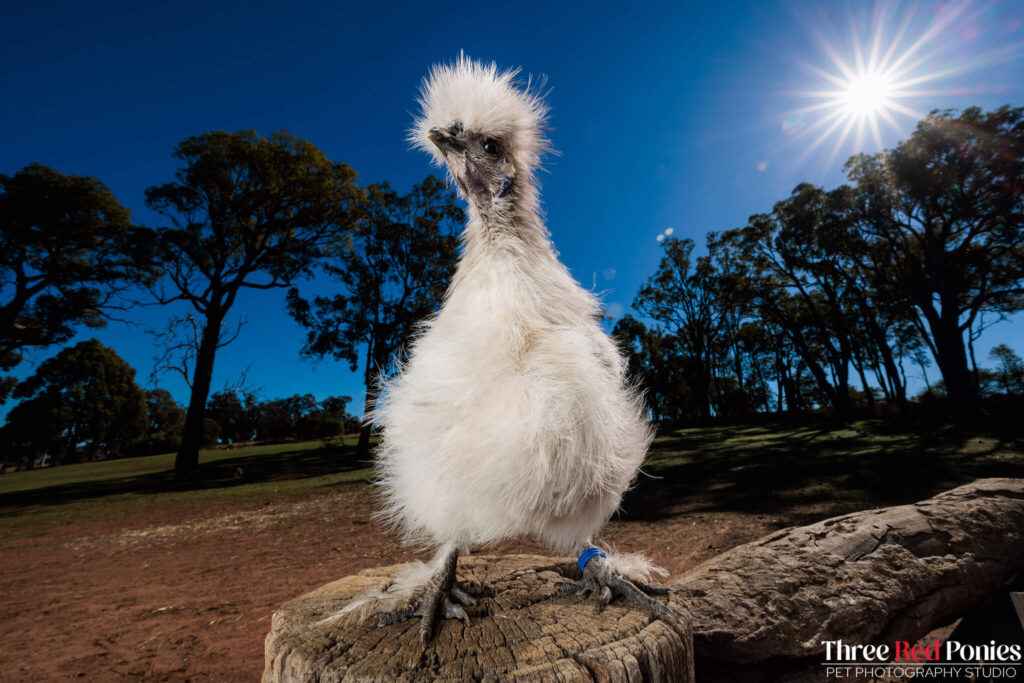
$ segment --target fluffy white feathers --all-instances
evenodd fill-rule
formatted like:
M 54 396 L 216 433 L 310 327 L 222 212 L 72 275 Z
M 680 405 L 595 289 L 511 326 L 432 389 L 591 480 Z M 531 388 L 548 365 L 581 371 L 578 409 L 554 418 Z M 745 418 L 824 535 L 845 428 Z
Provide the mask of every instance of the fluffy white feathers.
M 356 598 L 339 611 L 335 612 L 319 622 L 321 624 L 329 623 L 348 615 L 354 616 L 359 622 L 372 615 L 389 612 L 404 608 L 414 603 L 426 590 L 432 576 L 439 568 L 439 558 L 435 557 L 431 563 L 416 561 L 406 564 L 399 569 L 390 583 L 382 590 L 369 592 Z
M 475 130 L 503 140 L 520 170 L 529 173 L 537 169 L 542 154 L 550 148 L 544 134 L 548 109 L 537 93 L 531 91 L 528 83 L 525 89 L 516 88 L 515 80 L 519 74 L 519 69 L 500 71 L 495 63 L 487 65 L 473 61 L 463 54 L 454 63 L 434 65 L 421 87 L 419 101 L 421 112 L 409 134 L 409 140 L 416 147 L 430 154 L 437 165 L 444 166 L 444 155 L 428 139 L 427 135 L 432 128 L 445 127 L 459 119 L 468 130 Z
M 518 186 L 509 206 L 497 212 L 470 202 L 462 256 L 441 311 L 423 325 L 403 368 L 383 388 L 374 417 L 384 430 L 377 454 L 388 519 L 409 537 L 427 544 L 469 546 L 486 544 L 522 534 L 538 536 L 556 549 L 577 550 L 607 522 L 637 472 L 651 438 L 637 393 L 626 381 L 622 356 L 598 323 L 602 311 L 596 298 L 577 284 L 557 258 L 539 214 L 532 174 L 546 145 L 543 134 L 545 108 L 536 95 L 515 86 L 513 73 L 460 58 L 455 64 L 433 69 L 421 92 L 423 111 L 413 132 L 416 143 L 442 161 L 425 135 L 432 129 L 461 121 L 467 132 L 497 138 L 516 165 Z

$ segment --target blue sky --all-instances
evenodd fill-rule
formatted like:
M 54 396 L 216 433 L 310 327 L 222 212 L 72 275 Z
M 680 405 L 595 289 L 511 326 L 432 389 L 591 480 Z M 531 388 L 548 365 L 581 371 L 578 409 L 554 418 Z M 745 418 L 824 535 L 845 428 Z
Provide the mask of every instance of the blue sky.
M 627 311 L 640 283 L 652 274 L 662 253 L 656 237 L 666 231 L 703 243 L 706 232 L 738 227 L 805 181 L 832 187 L 842 182 L 841 164 L 855 151 L 873 152 L 908 136 L 916 119 L 903 111 L 861 140 L 824 120 L 834 109 L 801 110 L 824 101 L 810 92 L 834 87 L 823 74 L 841 74 L 837 59 L 855 68 L 858 45 L 867 58 L 876 35 L 879 56 L 901 61 L 918 94 L 897 101 L 913 111 L 1024 103 L 1024 4 L 1017 2 L 675 2 L 628 8 L 624 3 L 349 3 L 339 2 L 133 3 L 8 3 L 0 23 L 0 93 L 0 172 L 11 174 L 32 161 L 103 180 L 141 224 L 161 222 L 143 206 L 144 188 L 171 180 L 176 167 L 171 150 L 184 137 L 216 129 L 288 130 L 356 169 L 365 183 L 386 179 L 403 191 L 432 171 L 425 156 L 408 149 L 405 138 L 419 81 L 432 63 L 466 54 L 547 77 L 553 141 L 558 150 L 541 179 L 549 226 L 563 259 L 582 284 L 600 291 L 612 315 Z M 238 341 L 219 353 L 213 382 L 215 390 L 250 366 L 248 381 L 268 398 L 298 393 L 362 395 L 361 373 L 329 360 L 315 365 L 299 357 L 304 332 L 284 313 L 282 292 L 244 292 L 234 311 L 249 321 Z M 78 338 L 99 337 L 137 368 L 139 382 L 147 385 L 155 351 L 145 329 L 159 327 L 172 311 L 156 307 L 133 313 L 137 323 L 84 332 Z M 979 344 L 980 355 L 1002 341 L 1024 352 L 1024 322 L 1020 317 L 992 328 Z M 184 403 L 188 391 L 179 378 L 165 374 L 158 382 Z M 16 373 L 25 377 L 33 368 L 24 363 Z

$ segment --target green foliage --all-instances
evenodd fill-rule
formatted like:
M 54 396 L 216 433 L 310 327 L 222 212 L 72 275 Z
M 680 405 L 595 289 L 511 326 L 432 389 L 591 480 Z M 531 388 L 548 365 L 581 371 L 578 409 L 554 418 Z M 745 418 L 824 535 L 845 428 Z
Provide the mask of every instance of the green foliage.
M 252 131 L 229 132 L 218 131 L 188 138 L 177 146 L 173 156 L 185 163 L 173 182 L 146 189 L 146 205 L 172 222 L 172 226 L 158 230 L 162 270 L 172 285 L 173 298 L 188 300 L 199 312 L 230 307 L 239 288 L 267 289 L 286 286 L 297 277 L 308 273 L 317 260 L 349 225 L 351 204 L 359 197 L 355 173 L 348 165 L 332 162 L 312 144 L 282 131 L 265 138 Z
M 295 434 L 298 439 L 305 440 L 334 437 L 343 434 L 344 424 L 342 420 L 321 412 L 308 414 L 298 419 L 295 425 Z
M 154 389 L 145 391 L 148 419 L 148 425 L 145 436 L 142 440 L 133 445 L 132 450 L 137 454 L 147 454 L 162 453 L 174 450 L 179 446 L 186 413 L 174 400 L 170 393 L 163 389 Z
M 218 423 L 221 429 L 220 435 L 226 443 L 235 443 L 252 441 L 254 437 L 255 421 L 259 418 L 255 412 L 256 399 L 254 395 L 235 391 L 224 391 L 212 394 L 207 405 L 206 412 L 207 417 Z
M 644 388 L 646 403 L 656 421 L 675 421 L 701 416 L 708 394 L 699 395 L 690 381 L 703 370 L 696 366 L 693 356 L 687 353 L 677 336 L 667 333 L 660 327 L 647 328 L 643 323 L 628 315 L 617 321 L 612 331 L 612 335 L 626 352 L 630 378 Z
M 70 339 L 76 326 L 102 327 L 120 292 L 132 283 L 146 282 L 151 277 L 149 232 L 132 227 L 129 213 L 102 182 L 92 177 L 63 174 L 36 163 L 10 176 L 0 174 L 0 278 L 5 284 L 0 302 L 0 370 L 19 364 L 24 347 L 57 345 Z M 0 403 L 4 397 L 9 381 L 0 386 Z
M 364 414 L 372 408 L 374 373 L 390 368 L 392 358 L 399 355 L 417 323 L 437 308 L 452 276 L 457 258 L 457 231 L 463 220 L 463 212 L 457 205 L 455 195 L 437 178 L 430 176 L 405 195 L 399 195 L 386 183 L 369 186 L 360 208 L 358 230 L 338 244 L 332 260 L 323 263 L 323 269 L 342 289 L 334 296 L 317 296 L 311 301 L 302 297 L 295 287 L 288 292 L 288 306 L 291 316 L 308 330 L 303 354 L 316 358 L 327 356 L 346 361 L 354 371 L 357 367 L 359 348 L 366 346 L 364 373 L 368 397 Z M 365 458 L 369 437 L 369 426 L 363 426 L 359 454 Z
M 1024 361 L 1008 345 L 1000 344 L 990 350 L 989 357 L 997 363 L 994 375 L 995 382 L 1004 394 L 1024 394 Z
M 4 403 L 17 384 L 17 379 L 13 377 L 6 377 L 0 376 L 0 404 Z
M 205 418 L 203 423 L 202 442 L 202 446 L 206 447 L 210 447 L 217 444 L 219 440 L 221 432 L 221 427 L 217 422 L 209 418 Z
M 255 410 L 256 439 L 260 441 L 274 441 L 295 438 L 299 421 L 317 408 L 317 402 L 311 394 L 295 395 L 291 397 L 265 401 L 256 405 Z
M 289 311 L 296 320 L 309 330 L 303 353 L 311 357 L 329 356 L 348 362 L 352 370 L 357 368 L 359 346 L 369 344 L 369 368 L 386 366 L 390 356 L 399 350 L 416 323 L 436 309 L 448 285 L 457 259 L 455 231 L 464 219 L 453 193 L 436 177 L 430 176 L 406 195 L 400 195 L 384 183 L 368 186 L 365 200 L 360 207 L 359 229 L 344 242 L 338 244 L 332 260 L 323 264 L 323 270 L 342 287 L 342 291 L 330 297 L 318 296 L 311 301 L 303 299 L 295 287 L 288 292 Z
M 221 437 L 226 444 L 250 441 L 277 441 L 293 439 L 309 439 L 333 437 L 343 433 L 346 421 L 353 419 L 345 411 L 345 407 L 352 400 L 347 396 L 331 396 L 318 403 L 313 395 L 307 394 L 259 402 L 254 394 L 235 391 L 225 391 L 213 394 L 207 407 L 207 415 L 222 427 Z
M 710 256 L 695 258 L 693 241 L 670 238 L 663 243 L 665 253 L 656 272 L 641 288 L 633 305 L 638 310 L 657 324 L 650 331 L 636 321 L 624 319 L 616 331 L 625 344 L 635 349 L 632 361 L 643 366 L 649 405 L 659 419 L 677 420 L 742 414 L 766 407 L 770 397 L 764 365 L 769 339 L 760 325 L 746 319 L 751 313 L 748 272 L 749 266 L 744 266 L 742 288 L 726 276 L 723 251 L 712 248 Z
M 711 414 L 712 357 L 720 328 L 719 317 L 721 309 L 715 305 L 715 295 L 711 280 L 713 273 L 712 265 L 707 258 L 693 258 L 694 242 L 688 239 L 669 238 L 662 243 L 665 253 L 655 274 L 641 287 L 633 306 L 641 313 L 653 319 L 667 328 L 671 343 L 676 347 L 685 386 L 692 387 L 692 398 L 696 399 L 696 411 L 699 417 L 708 418 Z
M 174 400 L 170 393 L 163 389 L 146 390 L 146 399 L 149 422 L 148 433 L 153 434 L 174 433 L 179 432 L 183 426 L 185 418 L 185 412 Z
M 111 349 L 92 339 L 65 349 L 52 358 L 43 362 L 36 373 L 15 387 L 14 396 L 23 400 L 10 411 L 4 432 L 8 442 L 32 455 L 47 450 L 69 462 L 94 454 L 118 456 L 122 448 L 145 434 L 147 426 L 147 409 L 145 392 L 134 382 L 135 371 Z
M 348 396 L 329 396 L 320 403 L 321 409 L 328 415 L 342 419 L 347 415 L 346 409 L 352 398 Z

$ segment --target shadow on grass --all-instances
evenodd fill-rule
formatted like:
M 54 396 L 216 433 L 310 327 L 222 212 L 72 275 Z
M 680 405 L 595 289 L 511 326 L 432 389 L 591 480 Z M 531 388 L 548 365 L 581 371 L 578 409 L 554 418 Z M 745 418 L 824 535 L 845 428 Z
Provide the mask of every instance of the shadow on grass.
M 940 422 L 870 421 L 843 425 L 818 422 L 800 426 L 761 425 L 683 429 L 656 440 L 636 487 L 627 493 L 622 506 L 622 518 L 653 521 L 684 512 L 738 512 L 775 515 L 781 523 L 798 525 L 859 509 L 913 502 L 974 479 L 997 476 L 1024 477 L 1024 421 L 1005 419 L 979 425 L 966 426 Z M 369 463 L 355 459 L 355 445 L 281 444 L 270 448 L 241 449 L 236 456 L 222 451 L 202 465 L 199 479 L 179 483 L 170 470 L 111 476 L 0 493 L 0 518 L 19 515 L 30 506 L 54 505 L 115 495 L 228 489 L 242 485 L 303 480 L 366 469 Z
M 800 525 L 859 509 L 910 503 L 982 477 L 1024 477 L 1024 439 L 1020 425 L 1007 421 L 967 427 L 933 422 L 916 423 L 871 421 L 846 426 L 821 424 L 792 428 L 765 426 L 679 430 L 656 442 L 638 484 L 625 496 L 622 518 L 654 521 L 684 511 L 728 512 L 733 511 L 778 515 L 784 524 Z
M 241 451 L 237 457 L 220 457 L 212 462 L 202 463 L 196 479 L 185 481 L 177 481 L 172 470 L 46 486 L 26 490 L 0 493 L 0 517 L 17 514 L 19 508 L 32 505 L 52 505 L 127 493 L 147 494 L 174 491 L 193 491 L 230 488 L 244 484 L 312 478 L 325 475 L 360 470 L 369 467 L 369 463 L 355 459 L 355 445 L 324 445 L 318 448 L 301 448 L 283 444 L 279 450 L 247 454 Z

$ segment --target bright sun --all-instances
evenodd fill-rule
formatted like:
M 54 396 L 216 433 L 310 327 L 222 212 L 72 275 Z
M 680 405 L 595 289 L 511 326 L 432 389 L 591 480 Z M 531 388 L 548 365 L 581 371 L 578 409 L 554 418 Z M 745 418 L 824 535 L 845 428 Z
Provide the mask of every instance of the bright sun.
M 924 24 L 916 22 L 913 10 L 901 19 L 877 5 L 869 24 L 854 32 L 849 51 L 844 57 L 837 46 L 844 41 L 826 38 L 826 32 L 814 31 L 826 59 L 803 65 L 820 83 L 817 89 L 802 91 L 799 95 L 815 100 L 811 104 L 789 112 L 782 125 L 785 135 L 811 141 L 803 148 L 802 159 L 828 139 L 836 141 L 825 165 L 830 164 L 849 139 L 855 151 L 865 151 L 870 139 L 878 150 L 883 147 L 882 128 L 904 129 L 897 116 L 912 120 L 924 118 L 924 114 L 907 105 L 916 99 L 948 94 L 948 90 L 935 88 L 936 82 L 966 68 L 968 63 L 937 65 L 945 32 L 964 16 L 967 5 L 951 4 L 947 10 L 932 17 Z
M 891 106 L 890 96 L 894 95 L 893 84 L 884 75 L 869 73 L 857 77 L 848 82 L 844 90 L 839 95 L 842 105 L 851 116 L 862 118 L 871 116 L 876 114 L 884 108 Z
M 806 151 L 808 153 L 835 133 L 838 138 L 828 162 L 829 164 L 845 141 L 854 135 L 856 148 L 861 149 L 869 135 L 881 147 L 881 123 L 895 128 L 899 126 L 894 114 L 899 114 L 918 119 L 924 116 L 899 101 L 922 94 L 920 90 L 913 89 L 917 84 L 934 77 L 930 74 L 910 75 L 906 63 L 909 52 L 894 58 L 892 49 L 882 58 L 875 44 L 870 60 L 862 59 L 860 48 L 855 48 L 856 64 L 849 65 L 832 53 L 838 73 L 832 73 L 812 67 L 814 72 L 829 83 L 830 88 L 806 93 L 817 99 L 818 103 L 802 109 L 800 113 L 818 111 L 823 112 L 817 123 L 803 132 L 807 133 L 815 129 L 823 129 Z

